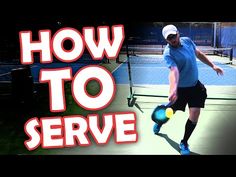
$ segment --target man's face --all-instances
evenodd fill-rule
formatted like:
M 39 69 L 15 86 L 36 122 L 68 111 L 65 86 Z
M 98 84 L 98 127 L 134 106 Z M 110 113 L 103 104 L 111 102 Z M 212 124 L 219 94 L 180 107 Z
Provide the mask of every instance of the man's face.
M 179 33 L 175 34 L 172 34 L 168 35 L 167 39 L 165 40 L 173 47 L 178 47 L 179 45 Z

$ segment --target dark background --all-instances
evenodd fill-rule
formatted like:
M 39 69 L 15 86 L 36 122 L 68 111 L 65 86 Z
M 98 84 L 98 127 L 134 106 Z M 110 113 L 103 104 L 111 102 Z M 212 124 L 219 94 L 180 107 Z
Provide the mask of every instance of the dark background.
M 108 25 L 121 23 L 122 24 L 130 24 L 138 22 L 157 21 L 175 21 L 179 22 L 184 21 L 235 21 L 236 17 L 234 7 L 231 3 L 225 1 L 218 3 L 208 3 L 199 1 L 187 2 L 176 1 L 168 2 L 157 1 L 133 2 L 127 2 L 117 1 L 109 1 L 102 4 L 98 5 L 101 1 L 97 2 L 89 1 L 88 4 L 79 1 L 73 2 L 52 2 L 36 1 L 31 1 L 24 3 L 22 1 L 16 2 L 5 2 L 1 4 L 0 19 L 0 51 L 7 51 L 5 56 L 11 58 L 17 57 L 19 53 L 18 32 L 22 30 L 27 30 L 38 31 L 38 29 L 49 28 L 56 31 L 59 27 L 57 21 L 62 19 L 62 23 L 72 27 L 76 23 L 78 29 L 83 26 L 94 26 L 103 24 Z M 37 166 L 37 171 L 47 166 L 51 168 L 51 165 L 61 165 L 58 167 L 65 167 L 66 163 L 74 168 L 74 172 L 78 171 L 79 166 L 83 163 L 86 168 L 91 162 L 95 168 L 98 164 L 105 165 L 110 164 L 114 167 L 123 164 L 121 167 L 129 169 L 133 172 L 139 172 L 143 165 L 148 167 L 148 171 L 152 171 L 157 175 L 161 175 L 162 167 L 166 170 L 182 174 L 183 168 L 183 164 L 191 171 L 190 174 L 198 172 L 204 173 L 200 168 L 204 168 L 204 170 L 215 170 L 224 172 L 225 176 L 228 173 L 232 174 L 231 169 L 235 156 L 211 156 L 184 158 L 174 157 L 170 156 L 166 157 L 152 156 L 123 156 L 89 157 L 85 156 L 81 157 L 51 157 L 41 157 L 35 156 L 31 157 L 13 156 L 2 156 L 1 159 L 8 168 L 13 165 L 21 167 L 21 171 L 30 170 L 30 167 Z M 104 166 L 99 174 L 109 170 Z M 179 170 L 174 170 L 177 166 Z M 132 168 L 128 166 L 132 164 Z M 193 167 L 193 164 L 198 167 Z

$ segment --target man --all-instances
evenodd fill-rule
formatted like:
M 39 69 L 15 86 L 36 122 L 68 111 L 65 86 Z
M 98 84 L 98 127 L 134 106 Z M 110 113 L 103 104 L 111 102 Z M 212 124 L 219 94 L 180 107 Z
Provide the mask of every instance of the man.
M 204 108 L 206 97 L 207 99 L 207 94 L 205 86 L 199 81 L 198 74 L 198 70 L 196 58 L 211 67 L 219 75 L 223 75 L 223 70 L 210 61 L 204 53 L 199 50 L 191 39 L 187 37 L 180 37 L 179 31 L 177 29 L 174 25 L 167 25 L 162 29 L 162 33 L 167 43 L 163 55 L 165 61 L 167 65 L 170 70 L 169 77 L 170 90 L 169 91 L 169 100 L 172 104 L 171 108 L 175 111 L 179 110 L 184 111 L 187 104 L 189 108 L 189 116 L 185 126 L 185 130 L 183 138 L 180 143 L 180 152 L 182 155 L 186 155 L 190 154 L 188 140 L 196 126 L 200 114 L 201 108 Z M 157 129 L 161 129 L 158 126 Z

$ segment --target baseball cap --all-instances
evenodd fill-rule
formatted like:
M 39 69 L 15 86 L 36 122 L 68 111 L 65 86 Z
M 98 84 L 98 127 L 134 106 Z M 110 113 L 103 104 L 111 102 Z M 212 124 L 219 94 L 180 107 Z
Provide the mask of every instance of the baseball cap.
M 178 30 L 177 29 L 174 25 L 166 25 L 162 30 L 162 34 L 165 39 L 167 39 L 168 35 L 173 34 L 177 34 Z

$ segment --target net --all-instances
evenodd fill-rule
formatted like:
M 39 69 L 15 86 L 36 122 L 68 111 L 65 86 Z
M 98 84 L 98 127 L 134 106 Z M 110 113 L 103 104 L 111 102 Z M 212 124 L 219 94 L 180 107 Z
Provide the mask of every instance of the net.
M 128 70 L 128 79 L 130 87 L 130 95 L 128 98 L 128 105 L 131 106 L 135 103 L 136 97 L 157 97 L 162 99 L 167 100 L 168 96 L 169 89 L 163 89 L 167 92 L 161 94 L 161 90 L 154 88 L 157 86 L 163 85 L 168 86 L 169 84 L 169 70 L 163 57 L 164 46 L 161 47 L 157 45 L 155 46 L 142 46 L 134 45 L 132 46 L 125 47 L 121 49 L 128 56 L 122 62 L 125 64 Z M 233 52 L 232 48 L 217 48 L 202 46 L 204 47 L 198 46 L 201 51 L 207 55 L 210 60 L 217 65 L 221 66 L 225 72 L 225 75 L 221 78 L 218 77 L 214 70 L 198 59 L 197 58 L 197 62 L 199 73 L 199 78 L 203 83 L 207 85 L 236 86 L 236 81 L 235 77 L 236 71 L 233 67 L 228 66 L 227 64 L 232 64 L 233 58 Z M 236 97 L 231 98 L 223 94 L 223 96 L 209 96 L 209 99 L 216 100 L 233 100 L 235 103 Z
M 125 54 L 129 56 L 129 57 L 124 60 L 119 59 L 118 61 L 121 62 L 128 62 L 128 58 L 131 64 L 162 64 L 164 63 L 163 58 L 163 53 L 165 46 L 163 45 L 132 45 L 127 48 L 124 46 L 121 51 L 121 54 Z M 232 64 L 233 62 L 233 49 L 231 48 L 215 48 L 208 46 L 197 46 L 200 50 L 208 56 L 213 62 L 217 62 L 219 64 Z
M 233 64 L 233 48 L 217 48 L 209 47 L 203 46 L 205 47 L 199 46 L 198 48 L 204 53 L 209 56 L 213 56 L 213 61 L 216 61 L 223 64 Z
M 162 63 L 163 61 L 161 54 L 162 55 L 164 50 L 164 46 L 160 45 L 132 45 L 128 46 L 123 46 L 120 52 L 120 55 L 125 55 L 130 57 L 119 57 L 117 58 L 117 62 L 123 63 L 125 62 L 129 62 L 133 64 L 143 64 L 158 63 Z

